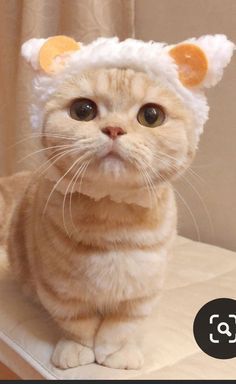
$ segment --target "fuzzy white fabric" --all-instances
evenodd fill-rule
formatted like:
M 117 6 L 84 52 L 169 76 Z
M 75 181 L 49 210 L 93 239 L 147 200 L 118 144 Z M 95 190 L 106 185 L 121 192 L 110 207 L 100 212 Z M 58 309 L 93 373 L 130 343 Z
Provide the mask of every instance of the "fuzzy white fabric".
M 194 114 L 196 122 L 196 136 L 199 137 L 202 132 L 204 124 L 208 117 L 208 106 L 206 98 L 202 90 L 205 87 L 210 87 L 214 85 L 221 79 L 224 67 L 229 63 L 235 46 L 223 35 L 207 35 L 195 40 L 195 38 L 184 41 L 183 43 L 193 43 L 200 47 L 204 52 L 208 61 L 208 72 L 204 80 L 198 87 L 190 88 L 183 86 L 179 79 L 177 66 L 169 54 L 169 50 L 174 46 L 169 46 L 164 43 L 151 42 L 145 42 L 133 39 L 128 39 L 119 43 L 118 37 L 110 38 L 99 38 L 86 46 L 80 43 L 81 49 L 70 53 L 66 60 L 65 67 L 56 74 L 49 75 L 44 73 L 40 70 L 38 58 L 40 49 L 47 39 L 32 39 L 23 44 L 22 49 L 22 55 L 31 65 L 35 71 L 35 75 L 33 81 L 33 104 L 30 112 L 32 127 L 41 130 L 43 121 L 45 104 L 58 87 L 66 78 L 82 72 L 96 68 L 129 68 L 147 73 L 153 80 L 158 79 L 163 82 L 166 86 L 174 90 Z
M 78 192 L 88 196 L 96 201 L 98 201 L 105 197 L 109 197 L 113 202 L 119 203 L 134 204 L 146 208 L 152 208 L 154 203 L 154 202 L 147 187 L 139 188 L 133 190 L 127 189 L 121 189 L 116 187 L 116 185 L 108 187 L 107 185 L 102 182 L 95 189 L 93 183 L 89 183 L 85 180 L 83 180 L 83 183 L 78 183 L 74 186 L 72 185 L 68 189 L 68 181 L 64 179 L 61 179 L 61 175 L 53 164 L 46 172 L 45 176 L 48 180 L 53 182 L 56 186 L 56 190 L 60 192 L 65 195 L 71 192 Z M 158 189 L 155 194 L 158 198 Z M 60 181 L 58 184 L 58 179 Z

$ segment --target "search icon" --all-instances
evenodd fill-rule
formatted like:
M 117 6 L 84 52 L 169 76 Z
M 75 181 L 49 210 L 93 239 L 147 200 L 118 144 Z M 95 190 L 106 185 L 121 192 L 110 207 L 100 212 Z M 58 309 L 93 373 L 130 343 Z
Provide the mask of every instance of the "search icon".
M 224 322 L 220 322 L 217 327 L 218 332 L 221 334 L 225 334 L 230 337 L 231 335 L 232 337 L 232 332 L 231 334 L 228 323 Z M 223 326 L 223 330 L 222 328 Z

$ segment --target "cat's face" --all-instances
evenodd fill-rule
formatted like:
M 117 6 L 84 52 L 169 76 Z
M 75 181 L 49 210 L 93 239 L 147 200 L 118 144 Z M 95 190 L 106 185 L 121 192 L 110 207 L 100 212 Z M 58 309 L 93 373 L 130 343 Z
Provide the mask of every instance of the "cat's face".
M 147 74 L 128 69 L 97 69 L 97 70 L 75 76 L 65 82 L 47 104 L 44 122 L 44 135 L 42 142 L 45 147 L 54 147 L 45 151 L 58 170 L 67 177 L 78 176 L 78 180 L 82 179 L 96 183 L 105 183 L 113 185 L 128 187 L 139 187 L 149 184 L 156 184 L 176 176 L 188 166 L 194 155 L 196 144 L 192 114 L 172 90 L 168 89 L 158 82 L 150 79 Z

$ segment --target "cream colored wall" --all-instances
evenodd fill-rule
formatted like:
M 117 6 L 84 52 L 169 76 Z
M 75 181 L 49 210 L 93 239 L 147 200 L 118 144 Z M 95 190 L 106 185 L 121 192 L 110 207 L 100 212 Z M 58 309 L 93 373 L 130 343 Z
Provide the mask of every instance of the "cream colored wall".
M 201 178 L 188 174 L 177 185 L 178 190 L 186 201 L 186 205 L 179 199 L 179 232 L 194 239 L 198 239 L 196 226 L 199 227 L 201 241 L 216 244 L 236 251 L 236 107 L 235 103 L 236 97 L 236 52 L 233 60 L 225 72 L 222 82 L 215 88 L 208 91 L 209 103 L 211 108 L 210 113 L 210 118 L 205 127 L 205 131 L 202 137 L 197 156 L 193 164 L 192 168 Z M 236 0 L 135 0 L 135 16 L 136 38 L 147 40 L 166 41 L 172 43 L 179 42 L 189 37 L 195 37 L 205 34 L 223 33 L 236 43 Z M 191 218 L 190 208 L 195 219 Z M 211 229 L 210 220 L 212 222 L 213 232 Z

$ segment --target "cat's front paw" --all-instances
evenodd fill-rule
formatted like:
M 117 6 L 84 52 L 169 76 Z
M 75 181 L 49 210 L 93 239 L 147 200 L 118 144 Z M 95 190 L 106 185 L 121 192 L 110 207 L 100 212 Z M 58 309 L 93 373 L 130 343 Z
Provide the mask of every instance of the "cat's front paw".
M 58 342 L 53 353 L 52 358 L 52 363 L 57 367 L 62 369 L 66 369 L 78 366 L 80 365 L 84 365 L 92 363 L 95 361 L 95 356 L 93 351 L 91 348 L 84 346 L 79 343 L 72 340 L 62 339 L 58 341 Z
M 135 344 L 127 343 L 126 344 L 117 349 L 114 345 L 110 344 L 111 345 L 96 345 L 95 350 L 96 361 L 100 364 L 111 368 L 124 369 L 134 369 L 136 370 L 141 368 L 143 364 L 143 356 L 139 348 Z

